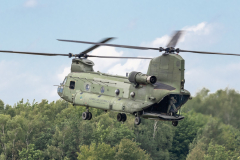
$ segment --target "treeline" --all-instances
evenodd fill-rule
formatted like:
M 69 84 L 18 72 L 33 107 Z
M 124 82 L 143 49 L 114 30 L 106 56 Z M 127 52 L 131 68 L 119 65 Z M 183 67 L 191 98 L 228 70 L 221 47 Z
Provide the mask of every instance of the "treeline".
M 33 160 L 37 159 L 46 160 L 58 159 L 67 160 L 106 160 L 110 159 L 127 160 L 134 159 L 145 160 L 149 159 L 158 160 L 183 160 L 187 159 L 189 160 L 198 159 L 196 160 L 240 159 L 240 94 L 234 90 L 228 89 L 218 91 L 210 95 L 208 89 L 202 89 L 194 98 L 186 103 L 181 112 L 186 118 L 179 122 L 178 127 L 173 127 L 170 122 L 148 120 L 142 119 L 142 123 L 138 126 L 134 125 L 134 116 L 127 114 L 127 121 L 123 123 L 119 123 L 116 119 L 117 113 L 113 112 L 106 112 L 96 109 L 90 109 L 93 115 L 92 121 L 82 120 L 81 115 L 85 110 L 85 107 L 78 106 L 74 106 L 61 100 L 49 103 L 46 99 L 40 103 L 19 102 L 13 106 L 6 105 L 0 100 L 0 160 L 16 159 Z

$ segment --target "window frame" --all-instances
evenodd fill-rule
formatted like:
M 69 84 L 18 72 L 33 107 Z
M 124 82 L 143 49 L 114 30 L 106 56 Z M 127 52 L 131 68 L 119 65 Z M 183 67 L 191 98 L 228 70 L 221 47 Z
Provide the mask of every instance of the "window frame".
M 77 82 L 70 80 L 69 85 L 69 89 L 75 90 L 73 89 L 75 89 L 75 83 Z M 71 86 L 71 82 L 74 82 L 73 88 L 71 88 L 72 84 Z
M 65 78 L 62 83 L 62 85 L 65 85 L 67 81 L 68 77 L 65 77 Z

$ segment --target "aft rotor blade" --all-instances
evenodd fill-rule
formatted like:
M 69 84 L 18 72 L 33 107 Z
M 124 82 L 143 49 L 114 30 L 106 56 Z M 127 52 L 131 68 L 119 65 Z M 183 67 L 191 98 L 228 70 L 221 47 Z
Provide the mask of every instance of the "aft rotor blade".
M 149 57 L 124 57 L 110 56 L 102 56 L 92 55 L 88 55 L 85 57 L 90 57 L 103 58 L 123 58 L 127 59 L 125 58 L 130 59 L 153 59 Z
M 86 54 L 99 47 L 101 45 L 95 45 L 90 48 L 80 53 Z M 109 37 L 111 38 L 107 38 L 103 40 L 100 42 L 98 43 L 105 43 L 115 38 L 113 37 Z
M 71 42 L 78 43 L 93 44 L 101 46 L 105 46 L 116 47 L 126 48 L 133 49 L 148 50 L 150 49 L 151 50 L 159 50 L 159 48 L 151 48 L 147 47 L 131 46 L 125 45 L 109 44 L 101 43 L 91 42 L 83 41 L 69 40 L 57 39 L 58 41 Z
M 63 54 L 49 53 L 45 53 L 31 52 L 27 52 L 15 51 L 1 50 L 0 51 L 1 52 L 10 53 L 25 54 L 36 55 L 51 56 L 69 56 L 69 54 Z
M 223 55 L 227 55 L 240 56 L 240 54 L 224 53 L 215 52 L 211 52 L 197 51 L 183 50 L 179 50 L 179 52 L 189 52 L 193 53 L 206 54 L 210 54 Z
M 167 46 L 168 47 L 175 47 L 179 40 L 183 32 L 184 31 L 179 30 L 181 31 L 176 31 L 176 32 L 172 37 L 172 38 L 169 42 Z

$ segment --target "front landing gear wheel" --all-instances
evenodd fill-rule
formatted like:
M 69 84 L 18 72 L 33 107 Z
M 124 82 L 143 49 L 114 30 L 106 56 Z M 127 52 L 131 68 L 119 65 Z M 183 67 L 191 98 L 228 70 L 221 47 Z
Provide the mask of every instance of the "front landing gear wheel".
M 82 114 L 82 118 L 83 120 L 87 120 L 89 117 L 89 116 L 88 112 L 83 112 Z
M 88 117 L 87 120 L 91 120 L 92 118 L 92 113 L 90 112 L 86 112 L 88 113 Z
M 141 123 L 141 118 L 139 117 L 135 117 L 135 124 L 138 125 Z
M 175 126 L 179 125 L 178 124 L 178 121 L 172 121 L 172 125 Z
M 117 119 L 119 122 L 122 121 L 123 118 L 121 113 L 118 113 L 117 118 Z

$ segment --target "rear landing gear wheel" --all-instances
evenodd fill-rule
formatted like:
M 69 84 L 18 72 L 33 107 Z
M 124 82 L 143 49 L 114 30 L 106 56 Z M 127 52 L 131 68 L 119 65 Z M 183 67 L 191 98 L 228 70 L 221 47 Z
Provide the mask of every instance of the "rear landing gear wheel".
M 138 125 L 141 123 L 141 118 L 139 117 L 135 117 L 135 124 Z
M 175 126 L 179 125 L 178 124 L 178 121 L 172 121 L 172 125 Z
M 127 119 L 127 117 L 125 113 L 122 113 L 122 122 L 125 122 Z
M 87 120 L 89 117 L 89 116 L 88 112 L 83 112 L 82 114 L 82 118 L 83 120 Z
M 119 121 L 125 122 L 127 118 L 126 114 L 124 113 L 118 113 L 117 118 L 118 121 L 121 122 Z
M 92 118 L 92 113 L 90 112 L 86 112 L 88 113 L 88 117 L 87 120 L 91 120 Z
M 122 121 L 122 115 L 123 114 L 119 113 L 118 112 L 117 119 L 119 122 Z

